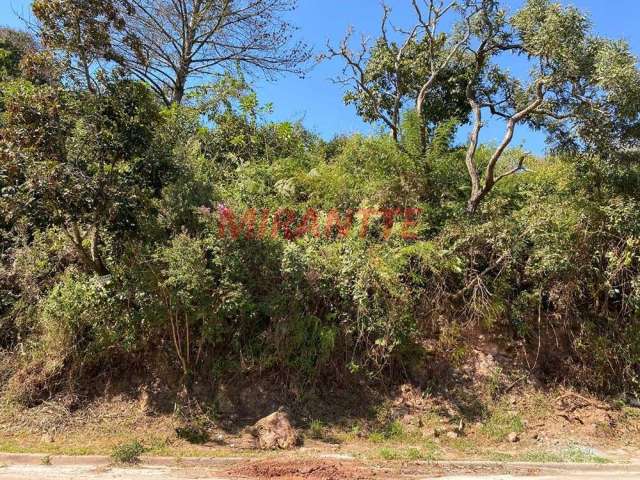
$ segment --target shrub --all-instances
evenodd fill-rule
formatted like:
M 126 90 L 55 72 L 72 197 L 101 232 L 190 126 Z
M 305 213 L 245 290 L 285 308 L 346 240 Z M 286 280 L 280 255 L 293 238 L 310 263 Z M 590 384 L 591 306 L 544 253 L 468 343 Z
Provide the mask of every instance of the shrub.
M 129 443 L 125 443 L 115 446 L 111 454 L 111 457 L 114 462 L 122 464 L 127 464 L 131 465 L 140 463 L 140 457 L 145 451 L 145 449 L 141 443 L 137 441 L 133 441 Z

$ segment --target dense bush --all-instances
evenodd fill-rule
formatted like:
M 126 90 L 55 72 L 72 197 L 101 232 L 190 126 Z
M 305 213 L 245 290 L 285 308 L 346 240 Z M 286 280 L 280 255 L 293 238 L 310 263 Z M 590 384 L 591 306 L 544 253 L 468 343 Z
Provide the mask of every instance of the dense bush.
M 16 399 L 32 405 L 66 388 L 76 388 L 83 376 L 107 369 L 117 357 L 167 359 L 188 388 L 196 381 L 217 381 L 237 374 L 274 375 L 291 385 L 315 385 L 354 378 L 382 382 L 412 375 L 434 357 L 455 367 L 470 353 L 475 334 L 496 335 L 514 349 L 520 365 L 545 378 L 604 392 L 637 391 L 640 370 L 640 169 L 631 152 L 624 160 L 577 154 L 539 158 L 495 187 L 474 215 L 467 213 L 468 190 L 463 149 L 454 143 L 457 121 L 442 122 L 429 134 L 429 146 L 423 153 L 413 117 L 408 115 L 398 144 L 387 135 L 356 135 L 324 141 L 297 124 L 264 121 L 267 112 L 243 79 L 230 76 L 197 91 L 185 105 L 162 106 L 145 85 L 116 75 L 101 74 L 97 92 L 72 90 L 62 82 L 36 82 L 19 76 L 14 52 L 4 53 L 3 82 L 0 89 L 0 246 L 0 348 L 12 354 L 18 367 L 6 389 Z M 415 237 L 403 236 L 402 217 L 391 228 L 383 214 L 371 217 L 367 236 L 360 235 L 364 220 L 357 210 L 419 208 Z M 319 212 L 319 234 L 294 235 L 309 209 Z M 347 233 L 336 226 L 326 229 L 335 208 L 343 221 L 354 211 L 353 226 Z M 480 147 L 475 157 L 479 165 L 487 164 L 492 148 Z M 253 231 L 239 223 L 252 208 L 256 216 Z M 296 219 L 287 229 L 278 223 L 278 215 Z M 523 153 L 514 148 L 505 154 L 515 158 Z

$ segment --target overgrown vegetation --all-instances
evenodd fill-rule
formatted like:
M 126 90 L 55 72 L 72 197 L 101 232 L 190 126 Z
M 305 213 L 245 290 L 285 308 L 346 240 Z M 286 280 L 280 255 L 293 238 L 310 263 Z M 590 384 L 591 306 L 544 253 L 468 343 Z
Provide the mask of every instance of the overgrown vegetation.
M 386 383 L 432 375 L 442 365 L 455 370 L 471 352 L 470 345 L 479 333 L 500 337 L 523 368 L 548 381 L 557 381 L 598 392 L 637 395 L 640 376 L 640 157 L 637 150 L 640 101 L 640 75 L 627 45 L 594 37 L 583 14 L 544 0 L 531 0 L 513 17 L 502 11 L 498 1 L 467 2 L 460 12 L 469 29 L 436 39 L 428 34 L 410 39 L 416 52 L 451 59 L 437 72 L 427 62 L 416 67 L 417 83 L 402 88 L 399 112 L 382 97 L 394 116 L 393 135 L 351 136 L 325 141 L 298 124 L 271 121 L 243 75 L 243 64 L 210 84 L 186 78 L 163 98 L 148 78 L 140 80 L 133 60 L 113 59 L 109 35 L 123 35 L 135 14 L 113 17 L 113 28 L 75 32 L 102 37 L 86 59 L 68 30 L 78 23 L 54 22 L 43 1 L 35 4 L 44 43 L 14 32 L 0 32 L 0 350 L 9 367 L 0 372 L 4 396 L 31 407 L 62 393 L 77 393 L 87 381 L 103 374 L 122 375 L 124 364 L 145 372 L 162 369 L 180 380 L 175 395 L 184 400 L 200 388 L 240 376 L 274 378 L 296 396 L 317 386 Z M 556 150 L 542 159 L 502 145 L 457 145 L 455 133 L 471 110 L 482 108 L 508 120 L 508 129 L 522 123 L 547 130 Z M 490 60 L 506 49 L 536 61 L 540 71 L 529 86 L 509 77 Z M 377 69 L 347 97 L 368 120 L 379 120 L 379 107 L 365 89 L 381 89 L 388 76 Z M 467 92 L 448 92 L 445 81 L 436 82 L 417 112 L 402 106 L 420 95 L 424 75 L 438 77 L 446 66 Z M 94 27 L 104 27 L 104 11 L 68 9 L 77 2 L 59 1 L 67 13 Z M 500 436 L 518 430 L 517 418 L 491 418 L 486 434 Z M 311 209 L 319 213 L 320 234 L 294 235 Z M 429 458 L 429 450 L 381 452 L 382 457 Z M 408 237 L 401 212 L 420 211 Z M 199 430 L 183 429 L 180 435 L 196 443 L 207 441 Z M 388 62 L 390 44 L 380 42 L 367 67 L 380 55 Z M 127 445 L 114 456 L 134 459 L 142 450 Z M 470 54 L 459 42 L 477 42 L 484 48 Z M 401 435 L 392 422 L 380 437 Z M 313 423 L 311 435 L 322 437 L 322 423 Z M 438 104 L 438 114 L 426 115 L 431 101 Z M 343 228 L 352 211 L 354 229 Z M 489 387 L 494 396 L 500 381 Z M 440 53 L 428 48 L 435 41 Z

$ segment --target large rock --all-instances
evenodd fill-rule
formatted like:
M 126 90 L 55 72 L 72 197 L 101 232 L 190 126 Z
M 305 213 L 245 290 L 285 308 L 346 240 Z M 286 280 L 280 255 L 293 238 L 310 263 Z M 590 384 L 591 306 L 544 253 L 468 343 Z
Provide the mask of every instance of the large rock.
M 287 414 L 281 411 L 278 411 L 260 420 L 252 427 L 251 432 L 256 439 L 257 447 L 263 450 L 284 449 L 290 449 L 296 446 L 299 441 L 299 437 L 296 431 L 291 424 Z

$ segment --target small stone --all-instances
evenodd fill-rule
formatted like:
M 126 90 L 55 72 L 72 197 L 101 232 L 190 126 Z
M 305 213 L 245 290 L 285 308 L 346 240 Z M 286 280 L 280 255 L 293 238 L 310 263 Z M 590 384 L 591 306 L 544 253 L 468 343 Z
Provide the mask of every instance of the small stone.
M 459 435 L 458 433 L 454 431 L 449 431 L 451 432 L 447 432 L 446 437 L 452 439 L 456 439 L 460 436 Z
M 508 436 L 507 438 L 509 442 L 514 443 L 520 442 L 518 441 L 520 440 L 519 435 L 515 432 L 511 432 Z

